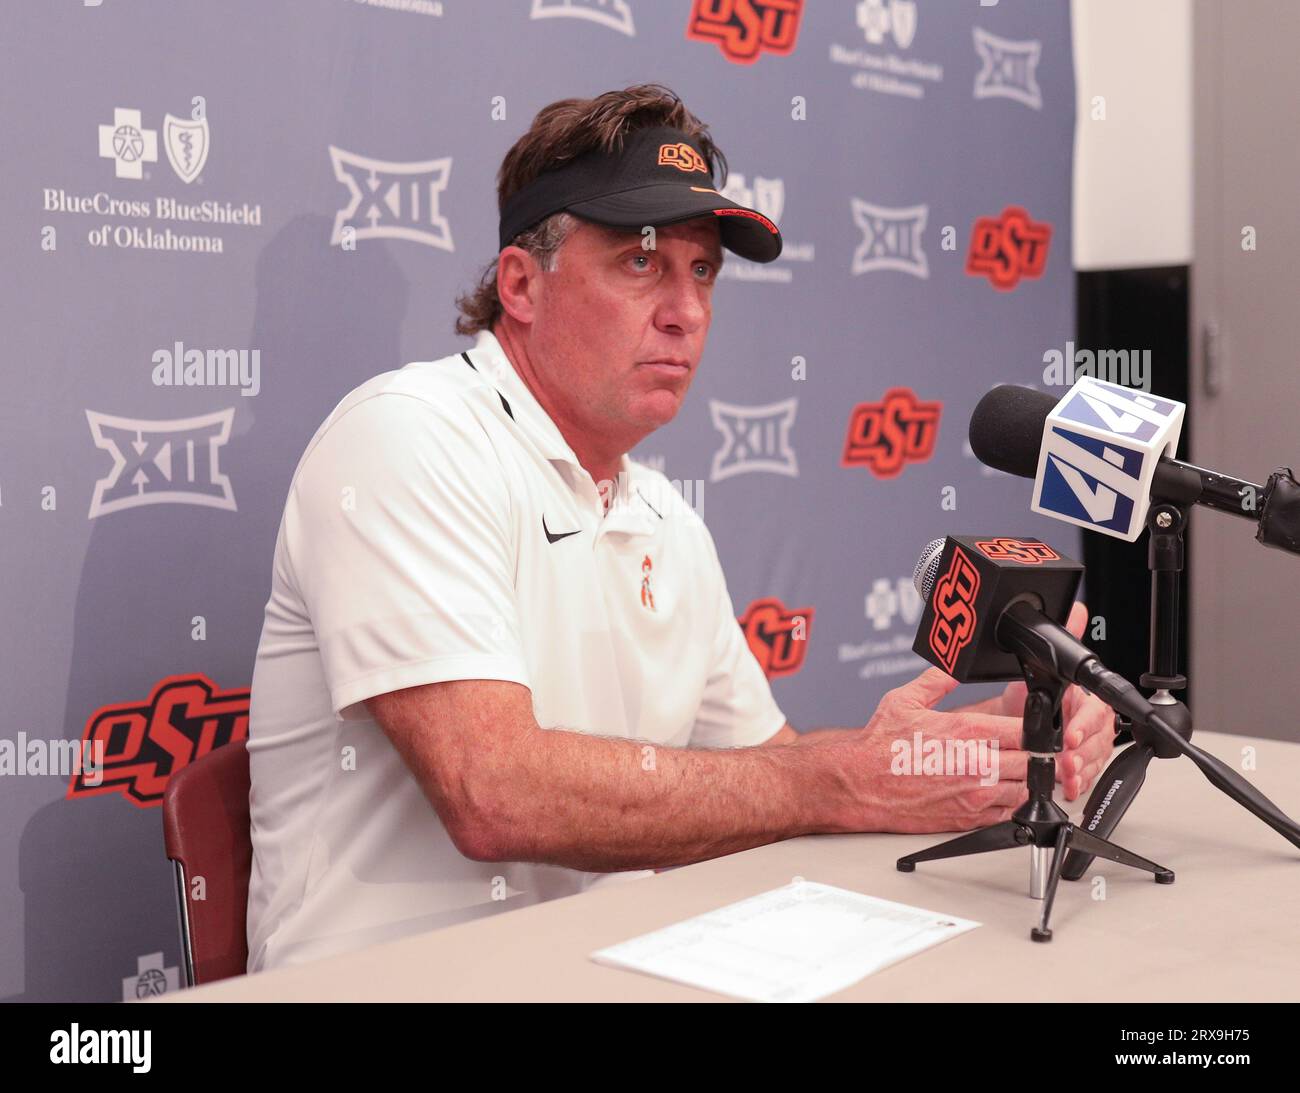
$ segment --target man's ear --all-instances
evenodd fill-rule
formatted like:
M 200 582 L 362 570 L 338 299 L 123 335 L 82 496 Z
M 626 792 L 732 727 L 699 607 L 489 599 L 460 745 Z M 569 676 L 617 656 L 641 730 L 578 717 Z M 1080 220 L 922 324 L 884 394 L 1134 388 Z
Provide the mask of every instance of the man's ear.
M 497 292 L 504 311 L 518 322 L 529 324 L 535 319 L 536 297 L 540 287 L 540 268 L 533 256 L 521 248 L 511 245 L 500 251 L 497 266 Z

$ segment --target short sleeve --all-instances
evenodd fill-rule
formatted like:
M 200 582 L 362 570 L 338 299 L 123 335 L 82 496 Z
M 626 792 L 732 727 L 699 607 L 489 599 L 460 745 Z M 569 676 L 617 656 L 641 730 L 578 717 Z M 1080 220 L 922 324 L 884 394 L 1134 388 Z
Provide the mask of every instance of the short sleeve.
M 482 427 L 463 403 L 440 407 L 403 393 L 383 392 L 360 401 L 331 422 L 300 465 L 286 506 L 285 531 L 292 576 L 313 625 L 333 708 L 345 721 L 367 718 L 362 700 L 406 687 L 458 679 L 483 678 L 529 683 L 520 635 L 514 580 L 510 496 L 504 472 Z
M 767 677 L 750 648 L 736 616 L 718 556 L 708 531 L 700 525 L 707 542 L 708 567 L 711 571 L 715 590 L 713 613 L 714 638 L 711 646 L 709 675 L 690 739 L 691 746 L 710 747 L 731 747 L 754 746 L 764 743 L 784 726 L 786 718 L 776 703 Z

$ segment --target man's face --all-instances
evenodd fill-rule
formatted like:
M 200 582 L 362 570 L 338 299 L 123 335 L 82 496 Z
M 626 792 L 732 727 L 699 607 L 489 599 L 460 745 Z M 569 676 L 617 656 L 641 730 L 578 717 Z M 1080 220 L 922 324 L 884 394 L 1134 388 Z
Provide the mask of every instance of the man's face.
M 541 274 L 530 338 L 530 356 L 540 382 L 565 419 L 588 434 L 626 450 L 677 415 L 702 354 L 711 319 L 711 294 L 722 260 L 719 229 L 714 217 L 657 228 L 654 249 L 644 249 L 641 233 L 618 231 L 583 221 L 560 246 L 556 270 Z

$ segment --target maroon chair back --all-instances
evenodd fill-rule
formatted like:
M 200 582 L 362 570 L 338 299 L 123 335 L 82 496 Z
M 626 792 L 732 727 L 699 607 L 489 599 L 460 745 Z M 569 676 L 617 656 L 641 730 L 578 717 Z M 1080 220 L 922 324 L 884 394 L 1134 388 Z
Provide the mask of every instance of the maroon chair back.
M 166 854 L 176 865 L 182 939 L 189 985 L 198 985 L 246 973 L 248 954 L 246 932 L 247 900 L 252 857 L 249 808 L 249 760 L 245 741 L 236 739 L 184 767 L 170 779 L 164 793 L 163 814 Z M 202 878 L 202 899 L 192 899 L 195 879 Z

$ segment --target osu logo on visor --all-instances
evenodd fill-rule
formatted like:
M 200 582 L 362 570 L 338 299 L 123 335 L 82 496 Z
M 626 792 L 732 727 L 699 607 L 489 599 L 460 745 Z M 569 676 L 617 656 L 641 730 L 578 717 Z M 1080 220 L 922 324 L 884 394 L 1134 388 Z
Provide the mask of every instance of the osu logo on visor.
M 684 171 L 698 171 L 708 173 L 708 168 L 702 156 L 690 144 L 682 143 L 665 143 L 659 147 L 658 164 L 672 166 Z
M 738 621 L 753 653 L 768 678 L 792 674 L 802 667 L 807 647 L 807 639 L 813 615 L 812 607 L 791 611 L 776 597 L 765 597 L 752 602 Z
M 995 539 L 976 542 L 977 548 L 988 557 L 995 560 L 1006 560 L 1028 565 L 1036 565 L 1046 561 L 1057 560 L 1061 557 L 1049 545 L 1039 542 L 1027 542 L 1013 538 L 1000 537 Z
M 954 548 L 954 552 L 948 571 L 937 580 L 932 597 L 934 616 L 929 637 L 930 647 L 946 671 L 951 675 L 961 651 L 971 642 L 977 617 L 974 606 L 980 584 L 980 574 L 959 546 Z
M 228 742 L 247 739 L 250 689 L 222 691 L 202 672 L 167 677 L 160 681 L 146 701 L 114 704 L 100 708 L 88 717 L 83 739 L 92 745 L 102 742 L 103 766 L 89 777 L 84 770 L 72 776 L 67 799 L 119 792 L 139 808 L 161 805 L 168 779 L 183 767 Z

